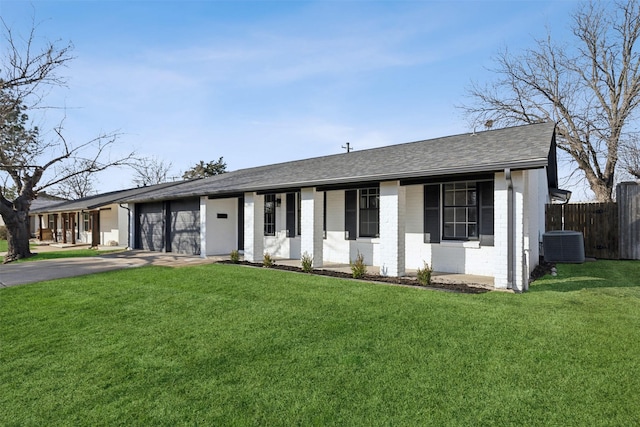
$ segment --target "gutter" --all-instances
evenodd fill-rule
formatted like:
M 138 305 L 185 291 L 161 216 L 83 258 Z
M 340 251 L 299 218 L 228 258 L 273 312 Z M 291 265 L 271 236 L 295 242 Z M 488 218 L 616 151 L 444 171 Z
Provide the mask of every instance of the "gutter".
M 514 208 L 513 183 L 510 168 L 505 168 L 504 171 L 508 187 L 507 200 L 507 243 L 507 289 L 514 289 L 514 270 L 513 266 L 514 254 L 514 242 L 515 238 L 514 233 Z

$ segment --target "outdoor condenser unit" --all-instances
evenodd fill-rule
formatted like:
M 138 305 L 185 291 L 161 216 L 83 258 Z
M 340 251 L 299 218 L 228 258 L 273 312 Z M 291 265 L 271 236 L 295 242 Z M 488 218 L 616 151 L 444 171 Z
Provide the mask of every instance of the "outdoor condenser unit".
M 584 238 L 582 232 L 567 230 L 556 230 L 547 232 L 543 234 L 543 248 L 545 261 L 549 262 L 572 263 L 582 263 L 585 261 Z

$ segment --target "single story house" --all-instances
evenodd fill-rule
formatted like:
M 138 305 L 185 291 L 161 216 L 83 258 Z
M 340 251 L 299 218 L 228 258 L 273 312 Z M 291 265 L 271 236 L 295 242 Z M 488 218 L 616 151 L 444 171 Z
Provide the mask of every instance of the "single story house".
M 493 276 L 495 288 L 527 289 L 529 276 L 539 261 L 541 239 L 545 229 L 545 204 L 565 193 L 558 188 L 554 123 L 541 123 L 465 134 L 239 170 L 124 197 L 119 200 L 127 203 L 131 214 L 130 237 L 133 247 L 147 250 L 206 255 L 228 254 L 233 250 L 241 250 L 248 261 L 260 262 L 265 254 L 290 259 L 300 259 L 305 253 L 312 257 L 315 268 L 327 263 L 350 263 L 360 252 L 368 265 L 379 266 L 382 275 L 403 276 L 407 270 L 421 268 L 426 261 L 435 271 Z
M 138 196 L 146 192 L 172 186 L 179 183 L 172 182 L 152 186 L 140 187 L 84 197 L 80 199 L 60 201 L 44 204 L 36 203 L 38 199 L 34 200 L 30 213 L 31 233 L 39 240 L 73 244 L 84 243 L 94 246 L 102 245 L 121 246 L 129 246 L 129 222 L 130 217 L 127 205 L 116 202 L 121 198 Z
M 51 195 L 43 191 L 39 193 L 37 198 L 32 201 L 31 205 L 31 209 L 43 209 L 49 206 L 55 205 L 62 202 L 68 200 L 61 197 Z M 30 215 L 30 221 L 29 228 L 32 236 L 35 236 L 35 230 L 38 228 L 37 219 L 36 217 Z M 0 216 L 0 227 L 5 226 L 2 216 Z

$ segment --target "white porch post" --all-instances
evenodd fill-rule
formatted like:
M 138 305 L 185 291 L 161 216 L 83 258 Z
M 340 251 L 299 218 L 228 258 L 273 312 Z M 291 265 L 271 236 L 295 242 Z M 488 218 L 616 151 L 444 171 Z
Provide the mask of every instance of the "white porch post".
M 301 191 L 301 252 L 302 257 L 306 252 L 313 260 L 312 267 L 321 267 L 323 264 L 323 202 L 324 192 L 318 192 L 315 188 L 303 188 Z
M 264 196 L 256 194 L 255 192 L 247 192 L 244 196 L 244 260 L 251 262 L 262 262 L 264 253 Z
M 207 196 L 201 196 L 200 201 L 200 250 L 201 254 L 199 255 L 203 258 L 206 258 L 207 254 L 206 241 L 207 241 L 206 237 L 207 233 L 206 227 L 207 221 Z
M 509 280 L 509 254 L 510 236 L 508 226 L 510 213 L 509 202 L 509 194 L 508 183 L 504 173 L 496 173 L 495 178 L 494 201 L 494 245 L 495 249 L 494 264 L 494 287 L 500 289 L 506 289 L 512 286 Z
M 405 223 L 406 189 L 397 181 L 380 182 L 380 198 L 379 217 L 380 239 L 380 271 L 383 276 L 388 276 L 397 277 L 405 275 Z

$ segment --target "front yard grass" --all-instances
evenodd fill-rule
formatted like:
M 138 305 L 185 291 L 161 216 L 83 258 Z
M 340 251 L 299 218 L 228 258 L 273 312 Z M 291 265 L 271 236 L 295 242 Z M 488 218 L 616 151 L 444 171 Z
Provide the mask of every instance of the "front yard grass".
M 58 251 L 42 252 L 38 252 L 37 247 L 31 247 L 32 251 L 34 255 L 28 258 L 24 258 L 16 261 L 17 262 L 28 262 L 55 259 L 69 258 L 86 257 L 92 257 L 122 251 L 122 249 L 109 250 L 81 249 L 67 249 Z
M 559 265 L 559 275 L 534 282 L 529 293 L 518 295 L 496 292 L 475 295 L 439 292 L 221 264 L 181 268 L 147 267 L 10 288 L 0 290 L 0 425 L 541 425 L 639 425 L 640 416 L 640 262 L 599 262 L 580 265 Z

